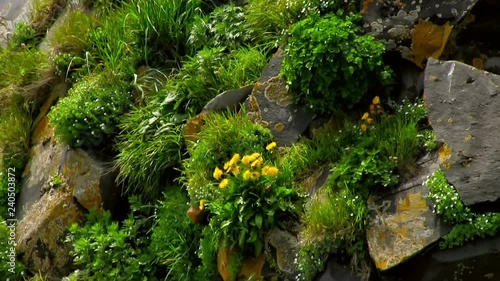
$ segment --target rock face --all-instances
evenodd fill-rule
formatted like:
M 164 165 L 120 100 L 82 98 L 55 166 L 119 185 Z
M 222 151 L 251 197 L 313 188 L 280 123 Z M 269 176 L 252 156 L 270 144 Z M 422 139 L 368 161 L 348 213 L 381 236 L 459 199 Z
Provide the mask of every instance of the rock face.
M 390 280 L 399 281 L 417 281 L 470 280 L 500 281 L 500 241 L 500 237 L 479 240 L 476 240 L 466 243 L 463 247 L 445 250 L 433 249 L 423 255 L 417 257 L 411 261 L 391 271 L 387 272 L 387 276 L 392 276 Z
M 18 202 L 19 210 L 16 215 L 19 222 L 16 232 L 18 246 L 16 250 L 28 267 L 31 272 L 36 273 L 41 272 L 53 278 L 63 277 L 71 272 L 72 259 L 69 254 L 70 248 L 63 242 L 70 224 L 83 222 L 85 210 L 93 209 L 102 210 L 103 205 L 112 208 L 116 201 L 116 196 L 119 192 L 109 179 L 110 175 L 102 164 L 92 158 L 82 150 L 73 150 L 57 141 L 51 128 L 45 111 L 51 106 L 42 106 L 42 114 L 33 133 L 32 140 L 31 158 L 28 163 L 24 173 Z M 47 104 L 54 101 L 49 98 Z
M 273 57 L 265 68 L 261 77 L 254 87 L 251 95 L 245 102 L 247 113 L 253 122 L 257 123 L 269 128 L 272 132 L 276 141 L 279 146 L 286 146 L 298 140 L 300 134 L 304 132 L 313 118 L 314 114 L 300 107 L 294 105 L 291 98 L 287 92 L 285 80 L 279 77 L 283 55 L 282 50 L 279 50 Z
M 365 0 L 361 2 L 361 12 L 363 16 L 364 28 L 368 33 L 385 42 L 387 50 L 396 50 L 400 52 L 404 58 L 415 61 L 417 65 L 421 65 L 421 61 L 416 61 L 415 58 L 419 52 L 423 51 L 424 55 L 440 55 L 445 44 L 450 30 L 444 30 L 450 28 L 460 22 L 470 11 L 479 0 L 474 0 L 454 1 L 450 0 L 408 1 L 385 1 Z M 429 19 L 435 19 L 436 24 L 420 20 Z M 412 40 L 417 37 L 421 35 L 421 40 Z M 414 48 L 420 44 L 422 48 Z
M 295 265 L 294 260 L 298 253 L 298 242 L 296 236 L 286 231 L 277 229 L 273 229 L 267 233 L 266 238 L 266 242 L 275 248 L 276 252 L 276 261 L 279 269 L 286 274 L 290 279 L 294 280 L 296 279 L 297 269 Z
M 444 62 L 430 59 L 425 72 L 425 95 L 429 119 L 438 139 L 445 144 L 441 150 L 441 157 L 443 169 L 448 180 L 456 189 L 465 205 L 484 203 L 491 205 L 493 209 L 499 210 L 498 205 L 500 201 L 500 169 L 500 143 L 498 142 L 500 135 L 496 121 L 500 115 L 500 77 L 459 62 L 453 61 Z
M 367 233 L 367 238 L 370 254 L 377 268 L 381 270 L 386 270 L 395 266 L 405 261 L 439 239 L 439 238 L 449 230 L 441 224 L 440 220 L 433 212 L 431 208 L 431 204 L 427 202 L 426 197 L 429 191 L 427 187 L 423 184 L 428 176 L 432 174 L 439 166 L 436 159 L 430 159 L 419 167 L 419 172 L 413 179 L 397 188 L 395 193 L 383 198 L 377 199 L 370 198 L 368 202 L 369 214 Z

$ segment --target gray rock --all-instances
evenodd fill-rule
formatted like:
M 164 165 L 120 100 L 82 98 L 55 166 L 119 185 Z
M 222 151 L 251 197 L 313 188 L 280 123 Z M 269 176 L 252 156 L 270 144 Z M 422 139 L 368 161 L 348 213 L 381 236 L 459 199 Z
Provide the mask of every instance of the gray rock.
M 287 91 L 285 81 L 279 75 L 281 69 L 282 57 L 282 50 L 279 50 L 273 57 L 263 71 L 259 81 L 254 87 L 252 93 L 246 101 L 245 104 L 248 116 L 255 122 L 269 128 L 272 132 L 275 140 L 279 146 L 287 146 L 298 140 L 300 134 L 304 132 L 313 118 L 315 114 L 305 109 L 292 104 L 292 99 Z
M 436 241 L 450 229 L 443 225 L 438 217 L 433 213 L 432 206 L 426 199 L 429 189 L 423 184 L 428 176 L 432 174 L 439 166 L 435 157 L 419 165 L 419 173 L 412 179 L 398 187 L 393 194 L 379 198 L 370 197 L 368 201 L 369 216 L 367 230 L 367 238 L 370 254 L 377 268 L 382 271 L 389 269 L 403 262 L 421 251 Z
M 245 101 L 251 93 L 254 86 L 253 85 L 249 85 L 238 89 L 234 89 L 225 91 L 217 96 L 207 103 L 203 109 L 202 108 L 202 113 L 208 113 L 214 111 L 218 111 L 225 110 L 228 108 L 238 110 L 241 102 L 242 103 Z
M 401 281 L 418 281 L 471 280 L 500 281 L 500 241 L 500 236 L 491 238 L 471 241 L 466 243 L 463 247 L 444 250 L 434 249 L 413 259 L 385 275 L 392 278 L 388 280 Z
M 327 262 L 326 270 L 317 277 L 314 281 L 360 281 L 363 280 L 355 274 L 351 268 L 342 265 L 338 263 L 332 259 Z
M 266 234 L 266 240 L 267 244 L 273 246 L 276 251 L 276 261 L 279 269 L 286 274 L 289 278 L 293 278 L 297 273 L 297 269 L 294 260 L 298 253 L 298 242 L 296 236 L 286 231 L 277 229 L 273 229 Z
M 500 131 L 496 123 L 500 114 L 500 77 L 459 62 L 451 61 L 446 62 L 430 59 L 425 71 L 425 93 L 429 119 L 438 139 L 447 145 L 440 150 L 441 164 L 448 180 L 456 189 L 465 205 L 472 205 L 482 203 L 490 203 L 498 209 L 498 202 L 500 202 L 500 170 Z

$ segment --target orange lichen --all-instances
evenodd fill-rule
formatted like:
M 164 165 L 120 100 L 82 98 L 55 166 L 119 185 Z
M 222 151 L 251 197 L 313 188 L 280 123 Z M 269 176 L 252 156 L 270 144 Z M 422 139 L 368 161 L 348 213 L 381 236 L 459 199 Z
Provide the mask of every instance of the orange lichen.
M 475 68 L 479 69 L 484 70 L 484 61 L 480 58 L 475 58 L 472 60 L 472 64 Z
M 428 21 L 420 20 L 418 24 L 416 25 L 412 34 L 412 50 L 414 57 L 414 61 L 417 66 L 424 68 L 423 63 L 430 57 L 438 59 L 445 47 L 453 27 L 447 22 L 441 26 L 436 25 Z
M 439 161 L 441 163 L 443 163 L 447 161 L 451 156 L 452 151 L 446 143 L 445 143 L 438 149 Z

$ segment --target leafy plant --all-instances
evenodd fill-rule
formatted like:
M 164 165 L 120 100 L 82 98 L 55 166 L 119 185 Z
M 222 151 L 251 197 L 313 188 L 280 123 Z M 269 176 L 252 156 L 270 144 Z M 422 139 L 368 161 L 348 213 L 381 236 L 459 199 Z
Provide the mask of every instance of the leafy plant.
M 35 46 L 37 42 L 36 37 L 36 31 L 32 28 L 30 27 L 28 23 L 24 22 L 21 22 L 17 24 L 15 28 L 15 32 L 11 38 L 10 37 L 9 44 L 11 48 L 12 48 L 24 46 L 25 48 L 28 47 L 33 47 Z
M 224 47 L 229 50 L 233 50 L 252 43 L 256 37 L 253 30 L 247 28 L 243 8 L 232 4 L 218 7 L 208 16 L 198 16 L 195 21 L 188 42 L 197 49 L 205 48 Z
M 244 252 L 253 253 L 256 257 L 261 253 L 264 245 L 263 236 L 267 231 L 281 224 L 280 218 L 299 214 L 294 202 L 299 196 L 296 189 L 292 188 L 290 182 L 292 175 L 289 171 L 282 171 L 286 166 L 275 167 L 270 160 L 265 160 L 258 152 L 241 156 L 235 153 L 230 160 L 226 162 L 222 168 L 216 167 L 213 172 L 213 177 L 220 183 L 212 188 L 213 195 L 207 200 L 202 199 L 200 204 L 207 206 L 213 216 L 210 222 L 213 228 L 220 232 L 224 243 L 230 246 L 236 246 Z M 267 148 L 271 150 L 276 143 L 271 143 Z
M 236 114 L 227 116 L 219 113 L 212 113 L 206 118 L 206 123 L 198 136 L 199 141 L 193 144 L 190 153 L 191 157 L 183 161 L 185 176 L 185 181 L 191 200 L 196 202 L 202 199 L 206 200 L 212 198 L 213 190 L 213 179 L 212 174 L 215 168 L 229 158 L 235 153 L 247 154 L 258 153 L 265 158 L 270 158 L 270 153 L 265 150 L 266 144 L 272 141 L 272 136 L 270 130 L 252 122 L 246 116 Z
M 289 41 L 285 51 L 281 73 L 286 78 L 289 89 L 293 94 L 295 101 L 321 113 L 329 113 L 345 107 L 350 108 L 359 103 L 370 88 L 377 85 L 379 80 L 387 86 L 391 80 L 391 72 L 389 68 L 384 66 L 382 60 L 382 55 L 385 47 L 373 37 L 368 35 L 360 35 L 361 29 L 356 23 L 358 16 L 343 16 L 330 14 L 323 17 L 314 14 L 291 27 Z
M 193 225 L 190 220 L 185 211 L 187 206 L 188 198 L 181 189 L 173 188 L 165 192 L 165 198 L 160 202 L 155 219 L 157 222 L 152 230 L 150 252 L 156 255 L 155 264 L 161 264 L 161 274 L 165 280 L 174 280 L 178 281 L 189 280 L 212 280 L 216 272 L 216 269 L 211 271 L 202 271 L 201 259 L 198 258 L 197 252 L 207 254 L 208 247 L 204 247 L 200 248 L 200 240 L 202 239 L 203 227 L 199 225 Z M 216 260 L 215 256 L 211 256 L 212 260 Z
M 428 197 L 434 204 L 434 211 L 443 218 L 445 222 L 453 225 L 451 231 L 443 237 L 439 245 L 441 249 L 461 246 L 466 242 L 478 238 L 484 238 L 490 236 L 494 236 L 500 233 L 500 213 L 483 213 L 485 214 L 474 213 L 467 207 L 463 204 L 455 188 L 447 182 L 444 172 L 440 168 L 427 179 L 426 184 L 430 190 Z
M 88 214 L 86 223 L 82 226 L 75 224 L 70 226 L 66 241 L 73 244 L 73 249 L 71 253 L 74 258 L 75 264 L 82 267 L 82 275 L 85 280 L 158 280 L 155 276 L 154 254 L 148 251 L 149 244 L 149 240 L 145 234 L 151 226 L 151 222 L 147 220 L 148 208 L 144 209 L 140 200 L 137 196 L 129 199 L 131 203 L 132 212 L 120 227 L 119 223 L 111 221 L 111 214 L 107 212 L 100 214 L 93 210 Z
M 68 96 L 60 100 L 52 109 L 48 116 L 53 126 L 58 137 L 65 143 L 73 147 L 87 146 L 96 147 L 106 142 L 116 131 L 116 127 L 122 115 L 129 109 L 131 102 L 131 96 L 127 89 L 127 85 L 112 75 L 106 75 L 106 73 L 100 73 L 102 74 L 90 76 L 70 89 Z

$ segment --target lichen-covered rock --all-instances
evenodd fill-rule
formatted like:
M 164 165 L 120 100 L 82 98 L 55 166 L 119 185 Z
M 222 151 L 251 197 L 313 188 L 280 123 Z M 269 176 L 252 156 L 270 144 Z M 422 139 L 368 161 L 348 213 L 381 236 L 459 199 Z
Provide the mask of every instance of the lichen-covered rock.
M 259 80 L 254 87 L 252 93 L 246 101 L 245 104 L 248 116 L 256 123 L 260 124 L 268 128 L 272 131 L 275 140 L 279 146 L 287 146 L 298 140 L 300 134 L 304 132 L 315 115 L 306 109 L 297 106 L 292 103 L 292 98 L 287 91 L 285 80 L 279 76 L 283 55 L 283 51 L 279 50 L 272 58 L 264 70 Z
M 423 184 L 428 176 L 432 174 L 439 166 L 436 159 L 433 159 L 420 166 L 419 172 L 413 179 L 399 187 L 395 193 L 380 199 L 376 199 L 372 196 L 368 201 L 369 217 L 367 231 L 367 238 L 370 254 L 377 268 L 383 271 L 393 267 L 405 261 L 436 241 L 444 234 L 448 231 L 447 227 L 442 225 L 440 220 L 433 212 L 431 205 L 426 199 L 429 189 Z
M 46 193 L 26 211 L 26 215 L 19 222 L 16 229 L 16 239 L 17 245 L 16 250 L 23 262 L 31 272 L 35 274 L 39 272 L 52 278 L 59 278 L 67 275 L 75 269 L 72 265 L 73 261 L 69 254 L 70 246 L 64 242 L 68 227 L 73 223 L 79 223 L 83 221 L 83 213 L 79 208 L 78 204 L 74 201 L 72 193 L 61 189 L 51 189 Z
M 472 0 L 456 1 L 448 0 L 440 1 L 436 0 L 420 1 L 395 1 L 363 0 L 361 3 L 361 12 L 363 16 L 364 27 L 367 32 L 384 42 L 388 50 L 396 50 L 400 52 L 404 58 L 411 60 L 415 59 L 414 52 L 415 44 L 422 44 L 424 48 L 418 48 L 419 56 L 426 55 L 441 54 L 448 38 L 450 28 L 460 22 L 471 10 L 479 0 Z M 423 58 L 421 57 L 416 60 L 417 65 L 421 65 Z M 425 21 L 421 21 L 427 19 L 435 19 L 436 23 Z M 415 35 L 419 37 L 418 41 L 412 40 Z M 443 24 L 436 21 L 447 23 Z
M 440 150 L 441 165 L 448 181 L 455 187 L 465 205 L 472 205 L 481 203 L 485 206 L 489 205 L 494 210 L 499 210 L 498 205 L 500 201 L 500 177 L 498 166 L 500 159 L 500 141 L 500 131 L 496 122 L 500 113 L 500 77 L 459 62 L 430 60 L 425 71 L 425 94 L 429 120 L 436 134 L 438 140 L 445 143 Z
M 467 242 L 463 247 L 443 250 L 436 248 L 430 250 L 424 254 L 418 256 L 404 264 L 387 273 L 388 280 L 401 281 L 432 281 L 455 280 L 473 280 L 500 281 L 500 236 L 490 238 L 482 239 Z
M 297 273 L 297 269 L 294 261 L 298 253 L 298 240 L 296 236 L 286 231 L 277 229 L 273 229 L 267 233 L 266 238 L 266 242 L 270 245 L 274 247 L 276 251 L 276 261 L 279 269 L 286 274 L 290 279 L 295 279 Z

